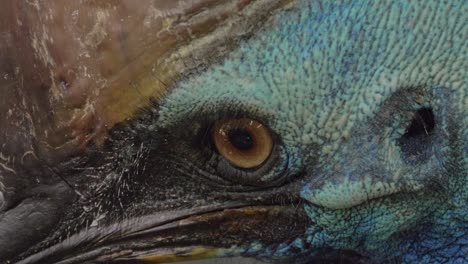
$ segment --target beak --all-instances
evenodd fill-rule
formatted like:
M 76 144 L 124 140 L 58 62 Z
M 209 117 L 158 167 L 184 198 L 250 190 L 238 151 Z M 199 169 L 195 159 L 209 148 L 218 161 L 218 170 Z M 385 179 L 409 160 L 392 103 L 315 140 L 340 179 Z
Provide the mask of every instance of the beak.
M 153 255 L 143 256 L 139 259 L 143 262 L 162 263 L 179 262 L 202 259 L 220 256 L 224 255 L 222 249 L 213 248 L 205 247 L 191 247 L 187 248 L 180 248 L 170 249 L 165 252 L 163 251 L 157 252 Z
M 262 250 L 269 246 L 291 241 L 304 235 L 307 227 L 310 223 L 302 207 L 269 205 L 265 206 L 244 206 L 232 203 L 224 206 L 220 209 L 216 206 L 211 206 L 194 210 L 174 211 L 130 219 L 104 227 L 92 228 L 74 235 L 60 243 L 25 259 L 19 263 L 25 264 L 42 262 L 68 264 L 88 262 L 95 263 L 168 263 L 202 259 L 214 257 L 243 256 L 249 256 L 256 255 Z

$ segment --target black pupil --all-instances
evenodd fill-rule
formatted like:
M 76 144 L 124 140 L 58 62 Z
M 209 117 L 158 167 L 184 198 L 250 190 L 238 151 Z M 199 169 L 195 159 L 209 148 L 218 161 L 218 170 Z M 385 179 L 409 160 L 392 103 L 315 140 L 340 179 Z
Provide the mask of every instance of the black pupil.
M 235 147 L 240 150 L 248 150 L 252 148 L 254 144 L 252 136 L 247 130 L 239 128 L 234 128 L 229 130 L 228 134 L 228 138 L 231 144 Z

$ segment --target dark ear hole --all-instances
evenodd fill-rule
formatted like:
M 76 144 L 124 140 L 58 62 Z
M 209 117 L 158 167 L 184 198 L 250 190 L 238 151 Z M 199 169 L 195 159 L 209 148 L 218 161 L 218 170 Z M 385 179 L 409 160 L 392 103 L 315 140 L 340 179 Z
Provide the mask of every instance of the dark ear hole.
M 426 160 L 430 157 L 432 148 L 431 145 L 432 139 L 431 135 L 435 127 L 435 120 L 432 108 L 426 107 L 418 110 L 414 115 L 414 116 L 406 130 L 405 134 L 398 140 L 402 153 L 404 160 L 411 164 L 415 164 L 422 161 Z
M 418 110 L 415 114 L 403 137 L 408 139 L 411 138 L 425 136 L 429 136 L 433 130 L 435 126 L 435 121 L 433 112 L 431 108 L 426 108 L 426 107 Z

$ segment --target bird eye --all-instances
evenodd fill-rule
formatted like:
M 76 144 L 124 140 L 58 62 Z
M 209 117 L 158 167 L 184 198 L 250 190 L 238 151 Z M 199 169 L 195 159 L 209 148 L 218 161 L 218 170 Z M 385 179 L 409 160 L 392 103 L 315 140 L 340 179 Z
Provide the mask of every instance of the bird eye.
M 273 146 L 273 140 L 269 129 L 259 122 L 248 118 L 241 118 L 237 119 L 226 119 L 216 122 L 212 134 L 213 142 L 219 154 L 227 160 L 232 165 L 241 169 L 253 169 L 263 164 L 268 158 L 272 152 Z

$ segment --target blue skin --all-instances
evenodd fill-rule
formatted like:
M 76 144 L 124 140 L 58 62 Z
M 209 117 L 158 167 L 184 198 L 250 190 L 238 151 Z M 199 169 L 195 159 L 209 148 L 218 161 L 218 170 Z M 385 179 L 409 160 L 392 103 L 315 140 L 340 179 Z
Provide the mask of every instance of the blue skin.
M 307 212 L 314 224 L 302 238 L 275 248 L 265 248 L 254 243 L 248 247 L 248 252 L 267 258 L 280 258 L 290 255 L 293 247 L 313 256 L 324 247 L 355 251 L 374 260 L 397 260 L 404 263 L 468 263 L 467 154 L 467 99 L 468 5 L 462 1 L 344 1 L 338 4 L 334 1 L 300 1 L 290 9 L 280 12 L 257 34 L 234 51 L 221 63 L 211 67 L 203 73 L 183 80 L 163 102 L 161 110 L 161 126 L 169 126 L 195 113 L 242 112 L 261 121 L 281 138 L 283 162 L 287 158 L 289 175 L 306 170 L 308 180 L 301 193 Z M 428 141 L 409 142 L 409 147 L 420 151 L 406 155 L 398 142 L 417 110 L 429 106 L 434 113 L 436 125 Z M 276 168 L 264 180 L 275 177 Z

